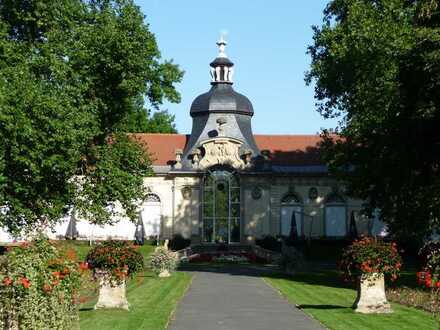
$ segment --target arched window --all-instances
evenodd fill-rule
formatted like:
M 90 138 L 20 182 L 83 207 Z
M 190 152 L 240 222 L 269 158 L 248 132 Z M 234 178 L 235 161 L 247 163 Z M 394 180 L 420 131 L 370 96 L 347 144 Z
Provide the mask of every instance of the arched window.
M 325 235 L 329 237 L 345 237 L 347 234 L 347 206 L 345 200 L 338 193 L 333 193 L 326 197 L 325 208 Z
M 203 188 L 203 241 L 207 243 L 240 243 L 240 188 L 239 179 L 237 175 L 231 171 L 220 168 L 208 172 L 204 179 Z
M 152 193 L 148 193 L 145 198 L 145 202 L 148 203 L 160 203 L 160 197 L 156 194 Z
M 140 216 L 142 220 L 142 223 L 144 227 L 145 237 L 157 237 L 160 235 L 161 227 L 161 213 L 162 213 L 160 197 L 156 194 L 152 193 L 148 193 L 145 197 L 145 202 L 144 200 L 143 206 L 140 212 Z
M 301 200 L 297 194 L 293 193 L 289 193 L 283 197 L 281 201 L 281 220 L 280 235 L 287 237 L 296 237 L 304 235 L 303 216 L 303 204 Z

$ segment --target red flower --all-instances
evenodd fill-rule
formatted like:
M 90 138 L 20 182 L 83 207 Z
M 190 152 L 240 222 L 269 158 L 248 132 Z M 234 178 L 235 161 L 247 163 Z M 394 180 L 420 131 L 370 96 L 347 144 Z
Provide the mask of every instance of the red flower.
M 47 293 L 51 291 L 52 291 L 52 286 L 49 284 L 45 283 L 43 286 L 43 291 Z
M 29 278 L 28 280 L 25 276 L 23 279 L 22 277 L 19 281 L 23 286 L 24 288 L 28 289 L 30 287 L 30 283 Z
M 3 280 L 3 284 L 7 286 L 11 285 L 13 283 L 12 279 L 8 278 L 10 277 L 5 277 Z
M 81 262 L 79 265 L 80 270 L 87 270 L 89 267 L 88 263 L 86 262 Z

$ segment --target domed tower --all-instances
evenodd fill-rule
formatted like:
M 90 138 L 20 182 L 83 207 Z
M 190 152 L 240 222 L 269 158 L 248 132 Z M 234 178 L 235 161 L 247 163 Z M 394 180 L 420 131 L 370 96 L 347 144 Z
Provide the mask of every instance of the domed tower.
M 251 168 L 252 160 L 260 154 L 260 152 L 255 142 L 251 126 L 251 119 L 253 115 L 253 106 L 247 97 L 235 91 L 232 86 L 233 82 L 234 64 L 230 61 L 225 52 L 226 41 L 222 38 L 217 43 L 220 52 L 211 64 L 211 89 L 206 93 L 200 95 L 193 101 L 190 112 L 193 122 L 191 135 L 182 157 L 181 165 L 183 169 L 203 170 L 216 165 L 228 165 L 236 169 L 242 169 Z

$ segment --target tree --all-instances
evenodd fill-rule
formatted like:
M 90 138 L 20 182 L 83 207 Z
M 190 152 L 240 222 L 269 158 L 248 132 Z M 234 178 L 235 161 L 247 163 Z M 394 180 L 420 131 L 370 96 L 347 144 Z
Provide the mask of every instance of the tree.
M 173 85 L 182 79 L 182 73 L 176 65 L 169 61 L 162 62 L 154 35 L 150 32 L 138 7 L 130 0 L 65 0 L 55 1 L 33 0 L 5 0 L 0 3 L 0 203 L 3 207 L 0 213 L 0 223 L 15 235 L 55 224 L 66 211 L 74 205 L 83 217 L 97 223 L 109 222 L 119 211 L 111 205 L 120 204 L 126 209 L 126 214 L 134 219 L 134 200 L 143 194 L 143 177 L 150 172 L 148 154 L 120 131 L 121 124 L 137 99 L 146 99 L 152 107 L 157 107 L 166 99 L 173 102 L 179 102 L 179 95 Z
M 174 121 L 175 121 L 175 116 L 170 114 L 169 112 L 165 110 L 152 112 L 144 107 L 143 100 L 141 99 L 135 102 L 131 110 L 121 122 L 119 129 L 121 132 L 140 133 L 177 133 Z
M 318 109 L 324 117 L 340 117 L 340 124 L 336 129 L 323 131 L 324 142 L 322 146 L 324 157 L 330 166 L 331 171 L 347 182 L 348 193 L 367 201 L 366 210 L 380 208 L 382 218 L 388 223 L 392 232 L 401 237 L 422 238 L 440 224 L 440 179 L 439 175 L 440 147 L 440 110 L 439 106 L 440 96 L 440 10 L 438 2 L 434 0 L 415 1 L 401 0 L 334 0 L 329 3 L 324 12 L 324 24 L 320 27 L 314 27 L 314 44 L 308 48 L 312 59 L 311 69 L 306 75 L 307 84 L 314 82 Z

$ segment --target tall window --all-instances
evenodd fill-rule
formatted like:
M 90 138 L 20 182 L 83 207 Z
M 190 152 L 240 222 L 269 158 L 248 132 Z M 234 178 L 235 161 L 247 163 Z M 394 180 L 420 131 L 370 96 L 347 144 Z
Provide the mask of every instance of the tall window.
M 142 220 L 146 237 L 156 237 L 160 235 L 161 225 L 161 202 L 160 197 L 156 194 L 152 193 L 148 193 L 145 198 L 145 203 L 144 201 L 143 207 L 140 212 L 140 216 Z
M 236 243 L 240 242 L 240 189 L 238 177 L 232 172 L 225 170 L 216 170 L 208 172 L 204 180 L 203 195 L 203 241 L 207 243 Z
M 331 237 L 343 237 L 347 235 L 347 208 L 345 200 L 341 196 L 337 194 L 333 193 L 327 197 L 325 205 L 325 232 L 326 236 Z
M 290 193 L 282 198 L 281 203 L 281 224 L 280 233 L 282 236 L 289 237 L 295 236 L 296 237 L 304 235 L 303 224 L 303 205 L 300 199 L 295 193 Z

